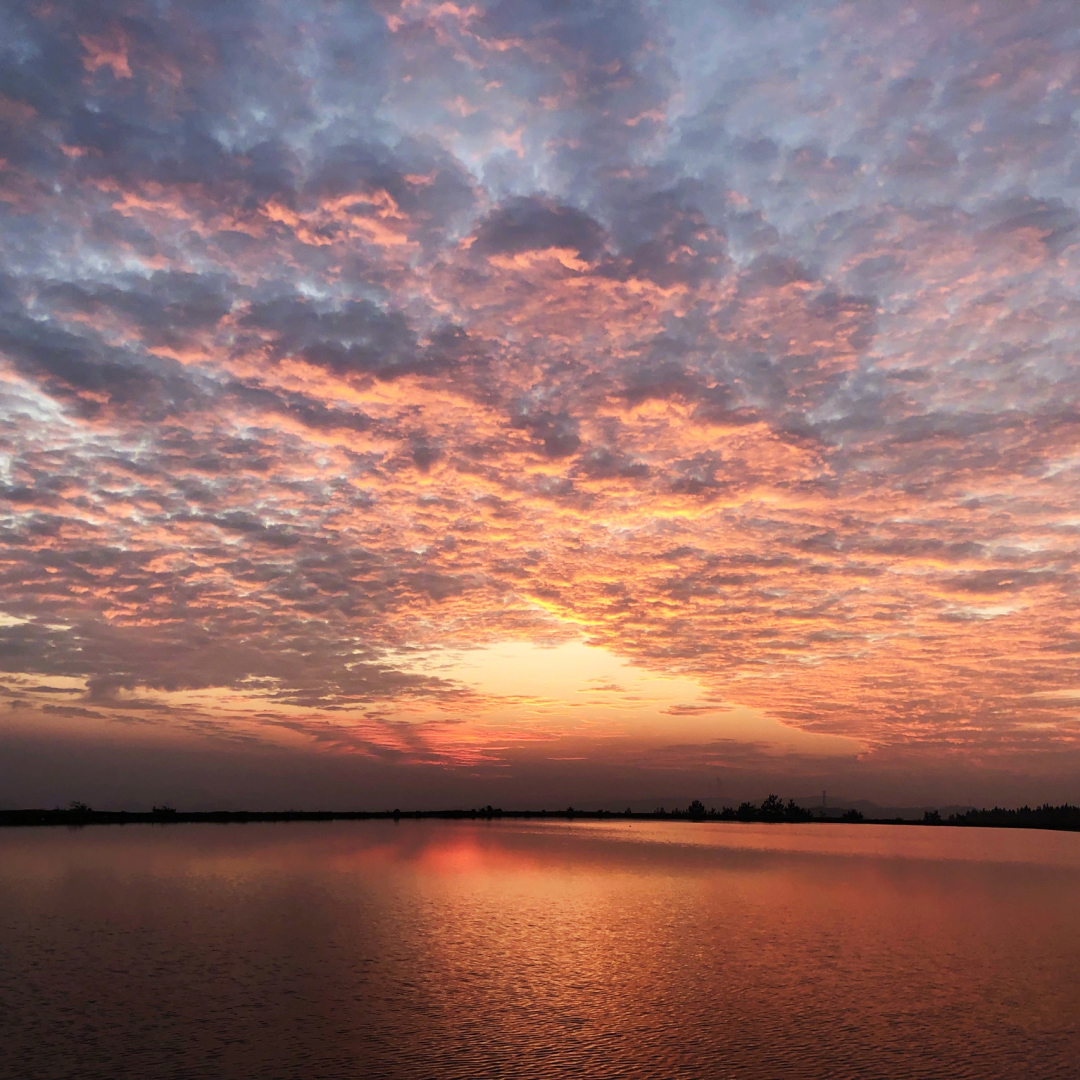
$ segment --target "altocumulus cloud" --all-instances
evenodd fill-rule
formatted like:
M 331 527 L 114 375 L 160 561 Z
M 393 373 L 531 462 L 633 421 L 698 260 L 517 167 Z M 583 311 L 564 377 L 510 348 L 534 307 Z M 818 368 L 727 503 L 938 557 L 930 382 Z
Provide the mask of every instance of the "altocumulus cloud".
M 557 737 L 527 724 L 475 726 L 506 702 L 451 675 L 431 657 L 508 640 L 553 644 L 579 635 L 645 671 L 696 680 L 710 700 L 742 705 L 801 731 L 855 738 L 868 766 L 932 758 L 1014 771 L 1076 768 L 1080 666 L 1080 370 L 1078 363 L 1080 25 L 1072 3 L 576 3 L 68 2 L 0 8 L 0 469 L 3 693 L 21 709 L 76 728 L 112 717 L 209 739 L 290 740 L 387 762 L 501 768 Z M 663 760 L 738 766 L 752 750 L 726 739 L 722 714 L 694 746 L 673 735 Z M 709 710 L 691 702 L 655 715 L 655 737 L 675 718 Z

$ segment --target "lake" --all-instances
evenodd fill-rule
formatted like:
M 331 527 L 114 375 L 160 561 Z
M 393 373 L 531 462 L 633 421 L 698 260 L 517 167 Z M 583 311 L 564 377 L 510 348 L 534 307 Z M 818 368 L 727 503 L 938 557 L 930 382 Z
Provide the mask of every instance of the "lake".
M 615 821 L 418 821 L 144 825 L 0 830 L 0 1076 L 17 1080 L 424 1078 L 868 1078 L 1077 1079 L 1080 1067 L 1080 834 L 950 828 Z

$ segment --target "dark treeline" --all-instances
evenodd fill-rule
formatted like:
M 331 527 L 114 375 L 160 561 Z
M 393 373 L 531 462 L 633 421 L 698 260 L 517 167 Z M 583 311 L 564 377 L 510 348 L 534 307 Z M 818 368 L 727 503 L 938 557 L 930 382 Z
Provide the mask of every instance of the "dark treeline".
M 400 810 L 340 812 L 328 811 L 228 811 L 182 812 L 168 806 L 156 806 L 149 812 L 95 810 L 82 802 L 73 802 L 66 808 L 0 811 L 0 826 L 65 825 L 205 822 L 212 823 L 239 823 L 265 821 L 294 821 L 443 818 L 450 819 L 531 818 L 601 819 L 618 818 L 641 820 L 717 820 L 751 822 L 805 822 L 819 819 L 817 814 L 789 800 L 786 804 L 777 795 L 770 795 L 759 805 L 746 802 L 737 808 L 706 808 L 699 799 L 682 808 L 658 807 L 652 811 L 575 810 L 572 806 L 562 810 L 506 810 L 489 805 L 467 810 L 404 811 Z M 842 820 L 863 820 L 858 811 L 849 811 Z
M 0 810 L 0 826 L 28 826 L 114 824 L 245 823 L 256 822 L 400 819 L 522 819 L 539 818 L 599 820 L 616 819 L 789 823 L 810 822 L 833 822 L 927 826 L 964 826 L 1042 829 L 1080 831 L 1080 807 L 1069 805 L 971 810 L 944 818 L 936 811 L 927 811 L 921 820 L 899 819 L 867 819 L 856 808 L 828 816 L 821 808 L 810 809 L 772 794 L 760 804 L 744 802 L 737 807 L 708 808 L 698 799 L 685 808 L 657 808 L 650 812 L 595 810 L 504 810 L 490 805 L 464 810 L 404 811 L 400 810 L 339 812 L 327 811 L 229 811 L 183 812 L 168 806 L 156 806 L 149 812 L 99 811 L 77 801 L 64 809 Z
M 1044 804 L 1034 808 L 1026 806 L 1016 809 L 1006 809 L 998 807 L 991 809 L 973 809 L 961 814 L 951 815 L 940 823 L 951 825 L 1080 831 L 1080 807 L 1067 804 L 1056 806 Z
M 730 821 L 789 822 L 795 823 L 815 820 L 818 815 L 790 799 L 786 803 L 776 795 L 769 795 L 759 806 L 750 802 L 743 802 L 737 808 L 725 807 L 719 811 L 713 808 L 706 813 L 703 805 L 697 800 L 690 804 L 686 815 L 697 821 L 707 817 Z

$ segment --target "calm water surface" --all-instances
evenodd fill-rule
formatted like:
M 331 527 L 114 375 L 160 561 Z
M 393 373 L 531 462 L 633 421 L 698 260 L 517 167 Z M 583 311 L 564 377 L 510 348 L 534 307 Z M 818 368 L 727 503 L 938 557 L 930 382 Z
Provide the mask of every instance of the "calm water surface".
M 373 822 L 144 826 L 0 831 L 0 1075 L 21 1080 L 448 1078 L 656 1077 L 661 1078 L 1080 1078 L 1080 835 L 970 829 L 602 822 Z

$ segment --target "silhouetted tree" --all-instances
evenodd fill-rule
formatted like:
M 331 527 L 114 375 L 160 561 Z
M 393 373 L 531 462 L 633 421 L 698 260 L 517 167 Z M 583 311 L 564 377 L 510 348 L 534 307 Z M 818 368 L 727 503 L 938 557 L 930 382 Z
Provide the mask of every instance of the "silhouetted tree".
M 688 814 L 691 820 L 702 820 L 706 815 L 706 809 L 703 803 L 699 800 L 695 799 L 690 804 L 688 808 Z
M 841 819 L 843 822 L 856 823 L 864 821 L 864 815 L 856 809 L 852 808 L 843 813 Z
M 954 825 L 1036 828 L 1080 831 L 1080 808 L 1066 803 L 1059 806 L 1043 805 L 1034 809 L 1026 805 L 1017 809 L 1007 809 L 995 806 L 992 810 L 982 809 L 972 809 L 962 814 L 950 815 L 947 823 Z
M 942 824 L 942 820 L 939 810 L 928 810 L 924 812 L 923 823 L 929 825 L 938 825 Z

